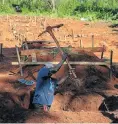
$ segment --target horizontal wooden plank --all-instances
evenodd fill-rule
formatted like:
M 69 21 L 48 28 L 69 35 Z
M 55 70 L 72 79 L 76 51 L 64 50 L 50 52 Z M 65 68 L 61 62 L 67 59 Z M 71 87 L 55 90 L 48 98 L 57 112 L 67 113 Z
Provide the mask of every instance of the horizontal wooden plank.
M 43 47 L 43 49 L 31 49 L 25 50 L 21 50 L 21 55 L 31 55 L 33 53 L 40 54 L 44 54 L 45 55 L 49 53 L 51 49 L 52 51 L 53 48 L 57 48 L 58 47 L 54 47 L 50 46 L 52 47 L 49 46 L 47 47 Z M 102 52 L 103 50 L 103 48 L 101 47 L 97 47 L 91 48 L 93 47 L 89 47 L 85 48 L 71 48 L 72 50 L 73 52 L 73 50 L 77 52 L 78 50 L 78 52 L 82 51 L 86 51 L 97 52 Z M 69 48 L 67 47 L 60 47 L 63 48 Z M 45 49 L 45 48 L 49 48 L 50 49 Z M 105 52 L 105 49 L 104 50 Z
M 72 65 L 104 65 L 109 66 L 109 64 L 105 62 L 74 62 L 70 61 L 69 63 Z M 21 65 L 41 65 L 46 63 L 48 62 L 20 62 Z M 19 65 L 19 63 L 17 62 L 13 62 L 10 64 L 15 65 Z M 60 62 L 50 62 L 53 64 L 58 64 Z M 67 64 L 65 61 L 64 64 Z

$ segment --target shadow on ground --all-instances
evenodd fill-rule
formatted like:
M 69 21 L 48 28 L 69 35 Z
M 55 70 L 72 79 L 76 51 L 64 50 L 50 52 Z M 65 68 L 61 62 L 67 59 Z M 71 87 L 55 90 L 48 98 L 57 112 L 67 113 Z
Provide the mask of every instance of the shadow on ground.
M 118 110 L 118 96 L 109 96 L 111 97 L 106 97 L 103 101 L 99 108 L 100 111 L 102 111 L 102 114 L 107 117 L 111 119 L 112 121 L 112 123 L 118 123 L 118 118 L 115 118 L 115 115 L 112 113 L 110 113 L 111 111 L 114 112 L 117 110 Z
M 33 119 L 31 120 L 35 122 L 37 121 L 41 123 L 45 122 L 47 118 L 48 119 L 51 120 L 51 119 L 55 121 L 56 122 L 58 121 L 58 117 L 54 116 L 47 112 L 48 113 L 44 112 L 37 112 L 33 109 L 31 109 L 31 108 L 27 110 L 28 109 L 24 109 L 19 106 L 15 103 L 13 101 L 10 94 L 12 93 L 9 92 L 0 92 L 0 123 L 24 123 L 29 119 Z M 37 119 L 36 121 L 34 117 L 38 118 Z
M 0 123 L 21 123 L 25 122 L 25 121 L 30 113 L 29 112 L 29 111 L 23 109 L 18 106 L 19 105 L 14 104 L 14 103 L 11 98 L 10 99 L 9 93 L 5 92 L 4 93 L 0 93 Z

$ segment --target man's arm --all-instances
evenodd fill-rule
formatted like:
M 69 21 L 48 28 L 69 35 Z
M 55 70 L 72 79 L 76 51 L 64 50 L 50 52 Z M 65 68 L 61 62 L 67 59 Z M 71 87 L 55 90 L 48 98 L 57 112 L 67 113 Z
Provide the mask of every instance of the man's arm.
M 62 57 L 62 59 L 55 67 L 51 68 L 50 69 L 50 74 L 49 75 L 55 74 L 61 67 L 66 60 L 67 59 L 67 55 L 65 53 Z

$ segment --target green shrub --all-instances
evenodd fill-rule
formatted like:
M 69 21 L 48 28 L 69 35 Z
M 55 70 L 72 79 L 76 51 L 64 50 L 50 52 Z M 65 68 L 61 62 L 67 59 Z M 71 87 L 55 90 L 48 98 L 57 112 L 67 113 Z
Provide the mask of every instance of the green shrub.
M 5 4 L 3 1 L 4 0 L 0 0 L 0 13 L 13 13 L 15 12 L 12 6 L 13 2 L 14 4 L 18 4 L 21 6 L 23 13 L 27 14 L 29 13 L 40 14 L 56 16 L 62 17 L 66 17 L 70 16 L 71 17 L 83 18 L 87 18 L 90 20 L 101 19 L 110 20 L 108 19 L 117 20 L 118 18 L 118 0 L 55 0 L 55 6 L 53 6 L 53 0 L 5 0 Z
M 0 4 L 0 13 L 14 13 L 14 9 L 9 6 L 10 5 L 4 5 L 6 4 L 2 5 L 4 4 Z
M 79 4 L 80 3 L 76 0 L 60 0 L 60 1 L 57 8 L 57 12 L 58 16 L 72 16 L 73 15 L 73 11 Z

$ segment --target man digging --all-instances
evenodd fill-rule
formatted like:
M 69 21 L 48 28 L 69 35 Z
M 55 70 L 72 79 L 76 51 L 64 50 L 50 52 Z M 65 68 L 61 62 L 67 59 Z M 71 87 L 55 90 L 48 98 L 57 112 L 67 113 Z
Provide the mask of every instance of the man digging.
M 51 77 L 51 76 L 57 72 L 61 67 L 66 60 L 67 56 L 65 53 L 62 57 L 62 60 L 55 66 L 51 63 L 46 63 L 45 66 L 40 69 L 38 73 L 37 79 L 36 86 L 33 96 L 33 98 L 31 98 L 30 93 L 32 89 L 32 88 L 29 87 L 28 91 L 27 89 L 27 94 L 26 91 L 20 95 L 24 95 L 24 99 L 21 99 L 19 103 L 19 100 L 15 95 L 13 96 L 12 97 L 13 100 L 22 107 L 26 109 L 28 109 L 30 104 L 30 99 L 32 99 L 31 101 L 31 105 L 34 107 L 32 108 L 39 112 L 43 110 L 44 111 L 48 111 L 51 106 L 52 102 L 53 102 L 55 89 L 57 86 L 59 84 L 65 80 L 66 78 L 61 79 L 63 80 L 57 81 L 58 80 Z
M 63 55 L 62 59 L 59 64 L 58 63 L 55 67 L 52 63 L 46 63 L 44 67 L 40 69 L 40 71 L 38 73 L 37 81 L 36 85 L 35 94 L 34 92 L 33 102 L 32 102 L 35 109 L 39 111 L 42 109 L 45 111 L 49 110 L 49 108 L 50 108 L 54 98 L 54 95 L 55 89 L 57 85 L 58 84 L 57 79 L 52 78 L 51 76 L 57 72 L 61 67 L 65 61 L 67 57 L 66 55 Z

